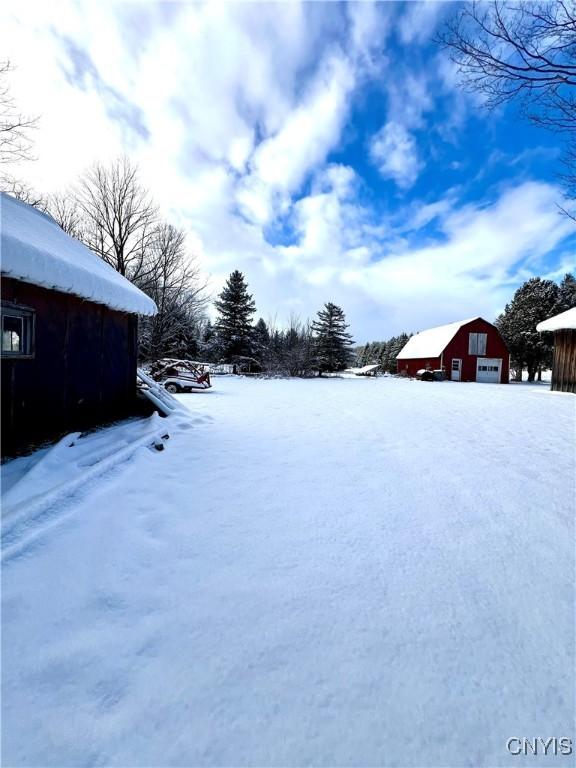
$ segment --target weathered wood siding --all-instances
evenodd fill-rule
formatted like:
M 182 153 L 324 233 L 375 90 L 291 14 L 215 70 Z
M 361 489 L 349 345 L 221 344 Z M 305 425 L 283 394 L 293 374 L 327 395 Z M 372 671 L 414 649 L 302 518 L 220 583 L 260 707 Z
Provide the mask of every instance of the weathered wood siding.
M 2 455 L 10 455 L 35 442 L 53 439 L 67 432 L 90 427 L 128 414 L 134 406 L 136 393 L 137 337 L 137 317 L 65 294 L 3 277 L 2 282 L 2 300 L 30 308 L 35 311 L 34 356 L 30 359 L 2 358 Z
M 576 393 L 576 330 L 572 329 L 562 329 L 554 332 L 554 349 L 551 390 Z

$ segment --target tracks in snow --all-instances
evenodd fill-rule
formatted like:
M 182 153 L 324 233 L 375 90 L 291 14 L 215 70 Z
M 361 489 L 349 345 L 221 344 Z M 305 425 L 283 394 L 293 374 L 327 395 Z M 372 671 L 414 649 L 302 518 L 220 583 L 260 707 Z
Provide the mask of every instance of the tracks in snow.
M 163 449 L 166 440 L 177 432 L 191 428 L 196 419 L 181 406 L 170 417 L 162 419 L 156 412 L 148 418 L 129 422 L 82 437 L 80 433 L 69 434 L 41 456 L 2 497 L 2 561 L 5 562 L 24 553 L 27 549 L 70 514 L 77 498 L 90 490 L 98 480 L 116 473 L 143 447 Z

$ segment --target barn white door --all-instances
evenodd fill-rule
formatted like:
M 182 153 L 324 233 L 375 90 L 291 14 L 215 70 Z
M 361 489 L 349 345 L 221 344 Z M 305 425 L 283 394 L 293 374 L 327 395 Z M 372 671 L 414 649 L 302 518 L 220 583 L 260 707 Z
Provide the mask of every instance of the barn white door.
M 501 377 L 501 373 L 502 359 L 482 358 L 477 358 L 477 367 L 476 382 L 493 383 L 500 383 Z
M 462 360 L 460 359 L 452 359 L 451 372 L 451 381 L 461 381 L 461 376 Z

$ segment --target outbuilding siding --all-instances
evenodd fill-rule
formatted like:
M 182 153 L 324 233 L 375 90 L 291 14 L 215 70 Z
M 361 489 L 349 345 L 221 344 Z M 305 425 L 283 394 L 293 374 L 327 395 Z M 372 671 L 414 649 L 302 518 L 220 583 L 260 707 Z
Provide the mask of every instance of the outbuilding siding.
M 576 329 L 562 329 L 554 332 L 554 353 L 552 373 L 551 389 L 557 391 L 569 392 L 576 393 Z
M 66 294 L 8 278 L 2 278 L 2 301 L 30 308 L 35 311 L 35 332 L 33 356 L 29 358 L 2 358 L 2 455 L 9 455 L 34 442 L 53 439 L 67 432 L 90 427 L 128 414 L 134 405 L 136 393 L 137 339 L 137 316 L 115 310 Z

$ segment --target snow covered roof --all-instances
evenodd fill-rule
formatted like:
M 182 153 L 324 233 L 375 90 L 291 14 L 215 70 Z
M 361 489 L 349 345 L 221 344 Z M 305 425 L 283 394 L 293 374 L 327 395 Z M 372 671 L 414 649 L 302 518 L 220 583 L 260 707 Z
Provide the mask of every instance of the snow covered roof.
M 379 363 L 375 364 L 369 364 L 362 367 L 354 367 L 348 368 L 345 372 L 353 373 L 356 375 L 361 375 L 372 372 L 379 368 Z
M 84 299 L 121 311 L 153 316 L 157 310 L 155 303 L 145 294 L 80 242 L 66 234 L 50 216 L 1 192 L 0 199 L 0 265 L 2 274 L 12 278 L 50 289 L 72 294 Z
M 537 331 L 554 331 L 564 329 L 576 329 L 576 307 L 574 307 L 548 319 L 539 323 L 537 326 Z
M 481 318 L 475 317 L 444 325 L 432 328 L 421 332 L 411 337 L 398 355 L 396 359 L 413 359 L 439 357 L 461 327 L 475 320 Z

